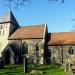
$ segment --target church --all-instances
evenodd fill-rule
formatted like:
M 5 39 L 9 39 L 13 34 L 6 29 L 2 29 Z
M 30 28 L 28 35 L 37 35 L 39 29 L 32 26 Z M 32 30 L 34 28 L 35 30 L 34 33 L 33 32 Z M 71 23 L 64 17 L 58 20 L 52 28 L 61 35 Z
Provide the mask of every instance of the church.
M 66 60 L 68 56 L 74 56 L 75 54 L 75 32 L 56 32 L 54 33 L 48 32 L 48 29 L 47 24 L 43 24 L 35 25 L 25 26 L 21 27 L 21 25 L 19 25 L 12 12 L 10 11 L 6 13 L 4 14 L 6 15 L 1 16 L 0 19 L 0 63 L 9 64 L 15 64 L 22 63 L 23 59 L 23 55 L 27 55 L 28 57 L 29 63 L 35 63 L 37 62 L 41 64 L 48 63 L 48 64 L 51 63 L 56 63 L 61 64 L 65 63 L 65 59 Z

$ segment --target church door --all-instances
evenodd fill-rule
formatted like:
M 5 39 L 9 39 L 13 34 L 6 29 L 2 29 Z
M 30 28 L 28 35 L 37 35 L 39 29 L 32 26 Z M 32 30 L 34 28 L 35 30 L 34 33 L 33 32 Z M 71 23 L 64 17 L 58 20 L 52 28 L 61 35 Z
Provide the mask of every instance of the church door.
M 4 63 L 6 64 L 10 64 L 10 53 L 8 49 L 6 52 L 5 50 L 4 57 Z

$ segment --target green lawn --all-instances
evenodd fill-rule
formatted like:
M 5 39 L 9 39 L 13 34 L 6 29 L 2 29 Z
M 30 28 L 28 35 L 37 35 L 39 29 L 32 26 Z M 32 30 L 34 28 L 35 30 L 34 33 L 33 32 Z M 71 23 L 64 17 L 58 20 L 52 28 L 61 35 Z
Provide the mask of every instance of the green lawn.
M 41 65 L 35 68 L 32 69 L 36 71 L 34 74 L 29 73 L 25 74 L 23 71 L 23 65 L 14 65 L 12 66 L 8 65 L 6 66 L 2 69 L 0 69 L 0 75 L 73 75 L 69 73 L 71 72 L 69 72 L 65 73 L 63 68 L 62 70 L 59 66 L 55 65 Z M 41 72 L 41 73 L 40 74 L 40 72 Z

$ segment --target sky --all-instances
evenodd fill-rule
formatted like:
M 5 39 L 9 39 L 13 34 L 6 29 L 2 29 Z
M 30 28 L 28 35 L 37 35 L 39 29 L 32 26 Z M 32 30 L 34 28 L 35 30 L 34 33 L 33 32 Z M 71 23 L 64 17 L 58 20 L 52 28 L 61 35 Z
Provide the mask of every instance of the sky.
M 71 31 L 75 29 L 75 19 L 74 21 L 75 17 L 75 0 L 65 0 L 65 2 L 63 4 L 59 3 L 49 3 L 48 0 L 32 0 L 32 2 L 30 4 L 28 3 L 27 2 L 25 6 L 21 6 L 17 8 L 19 9 L 14 9 L 14 4 L 12 4 L 11 10 L 13 13 L 18 22 L 21 26 L 34 25 L 43 24 L 47 24 L 48 28 L 48 32 L 67 32 Z M 8 12 L 9 9 L 8 6 L 4 6 L 8 3 L 4 2 L 2 1 L 4 0 L 0 0 L 0 16 L 1 16 L 7 12 Z

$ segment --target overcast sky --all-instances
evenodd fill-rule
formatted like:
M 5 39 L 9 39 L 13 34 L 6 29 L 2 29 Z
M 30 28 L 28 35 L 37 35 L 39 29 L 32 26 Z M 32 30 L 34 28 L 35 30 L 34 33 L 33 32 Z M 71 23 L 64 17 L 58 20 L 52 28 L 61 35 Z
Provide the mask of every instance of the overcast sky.
M 65 0 L 65 3 L 63 4 L 57 3 L 59 4 L 51 3 L 50 3 L 46 0 L 32 0 L 31 4 L 30 6 L 27 2 L 26 5 L 27 6 L 19 7 L 19 9 L 15 10 L 17 9 L 12 9 L 15 7 L 11 8 L 11 9 L 17 20 L 21 26 L 30 25 L 40 24 L 44 24 L 44 23 L 48 25 L 48 31 L 51 32 L 65 32 L 70 31 L 74 29 L 73 27 L 75 27 L 74 24 L 75 26 L 75 21 L 70 19 L 74 19 L 75 17 L 75 0 Z M 3 6 L 3 4 L 0 5 L 0 15 L 1 17 L 4 13 L 8 12 L 9 8 L 8 10 L 8 6 Z M 7 4 L 6 2 L 5 5 Z M 1 3 L 1 0 L 0 2 Z

